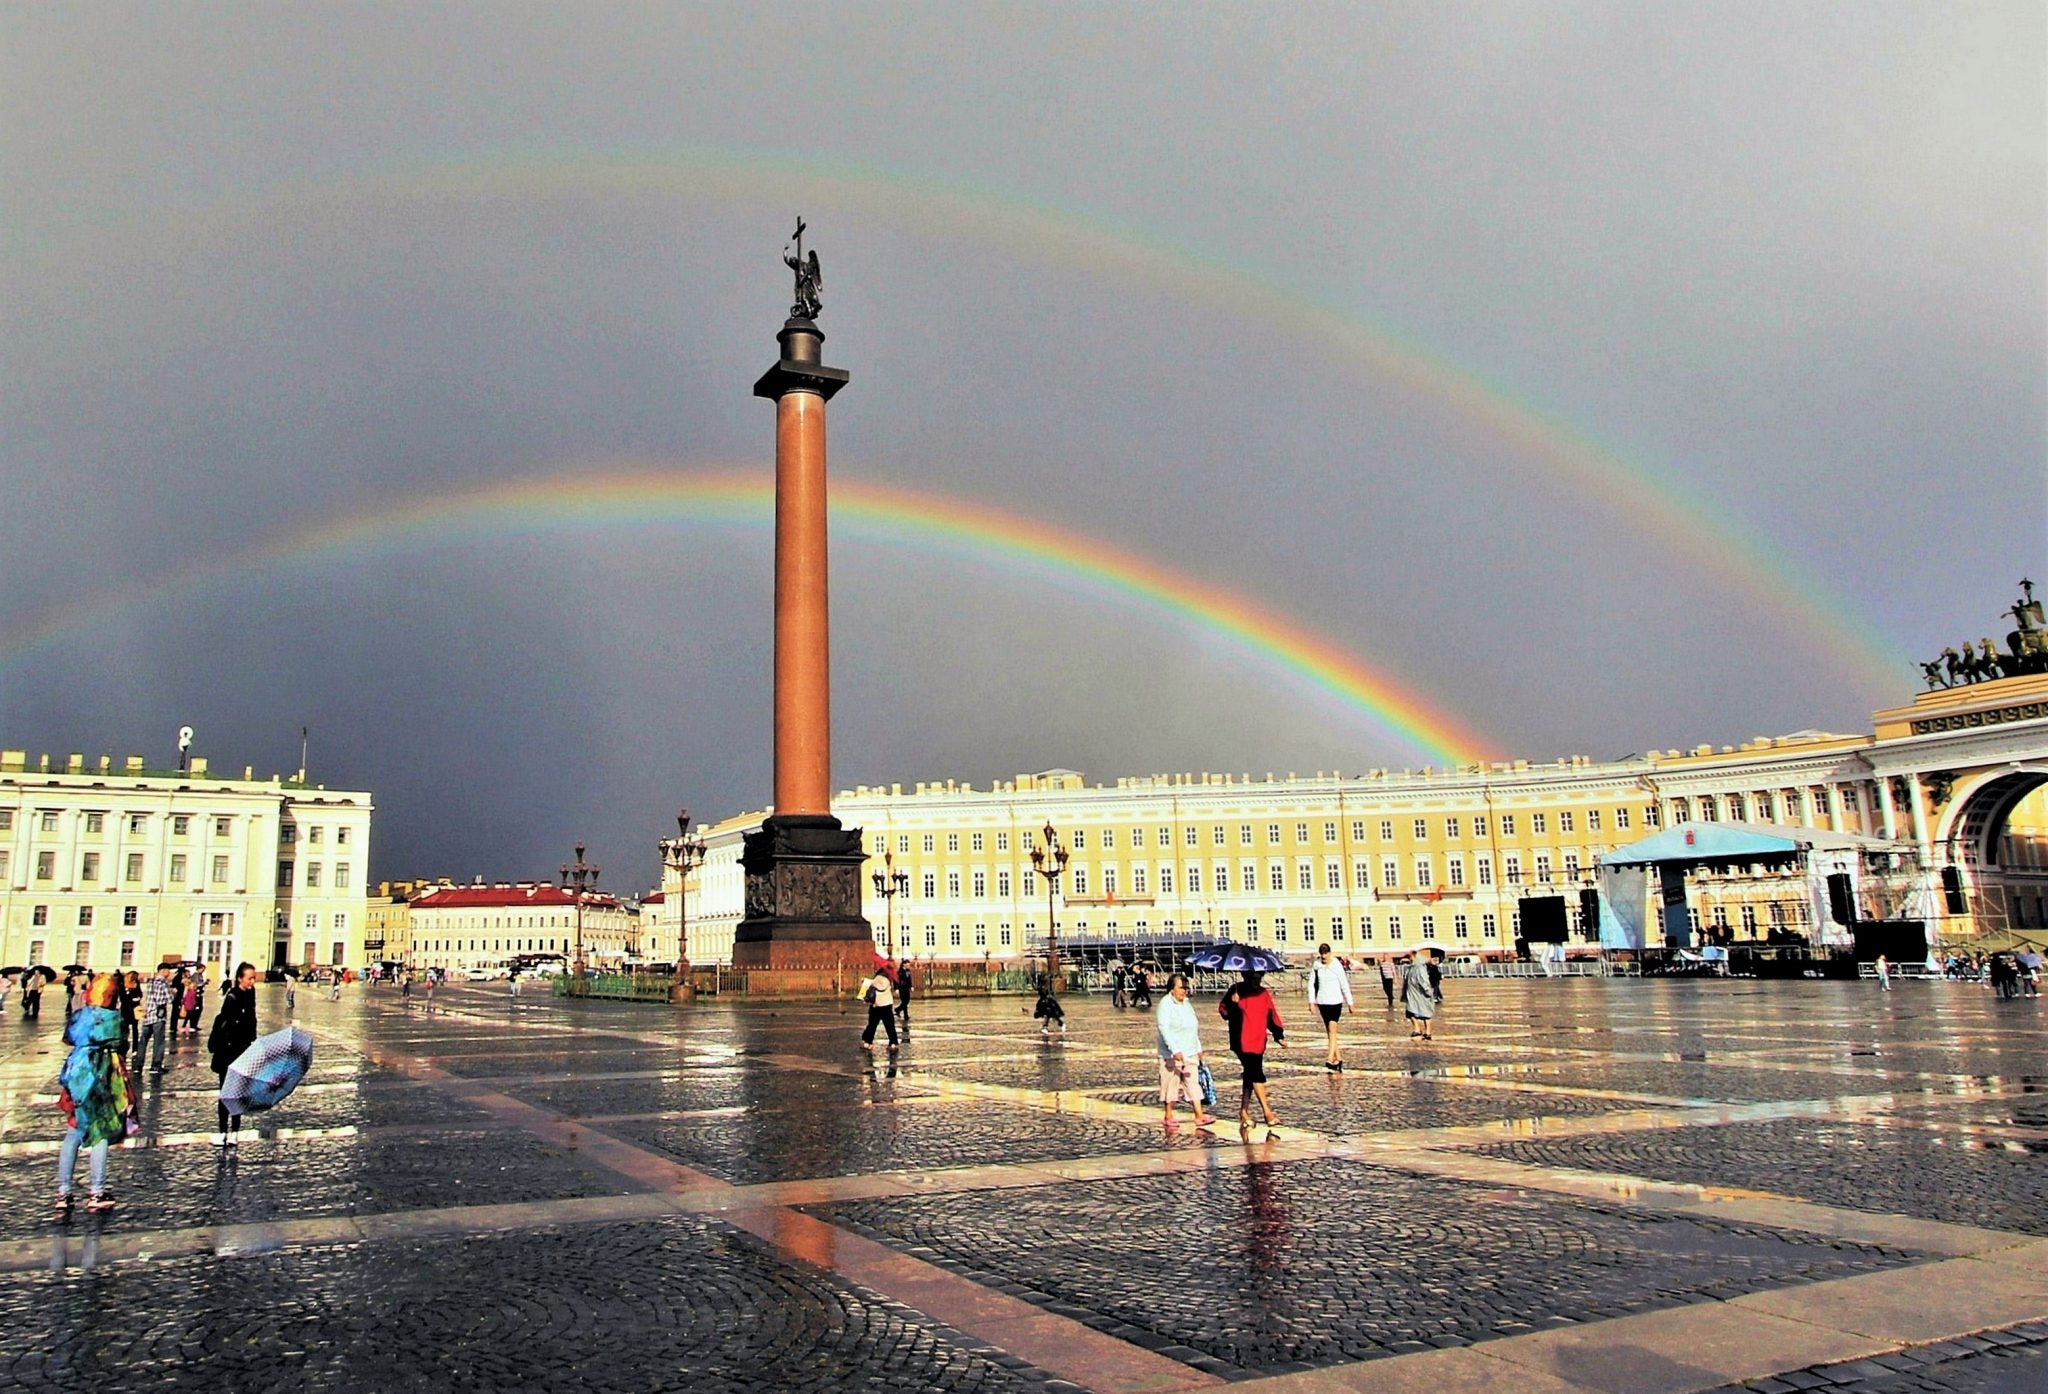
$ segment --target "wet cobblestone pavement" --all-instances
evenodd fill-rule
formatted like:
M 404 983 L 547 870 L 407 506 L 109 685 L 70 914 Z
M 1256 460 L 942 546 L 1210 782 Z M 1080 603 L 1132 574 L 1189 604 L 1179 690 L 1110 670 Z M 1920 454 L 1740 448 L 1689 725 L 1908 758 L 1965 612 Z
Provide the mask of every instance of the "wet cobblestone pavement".
M 1006 1193 L 994 1206 L 984 1196 L 962 1195 L 830 1207 L 832 1217 L 991 1284 L 1017 1284 L 1046 1306 L 1087 1314 L 1081 1320 L 1130 1340 L 1200 1350 L 1220 1373 L 1334 1363 L 1461 1344 L 1549 1324 L 1585 1322 L 1697 1299 L 1734 1296 L 1766 1285 L 1837 1277 L 1911 1262 L 1911 1254 L 1668 1217 L 1623 1216 L 1531 1195 L 1511 1196 L 1341 1161 L 1312 1161 Z M 1074 1212 L 1116 1215 L 1114 1229 L 1078 1244 L 1061 1219 Z
M 2035 1234 L 2048 1234 L 2048 1140 L 2019 1140 L 1971 1135 L 1963 1126 L 1939 1132 L 1903 1129 L 1880 1122 L 1785 1120 L 1680 1128 L 1620 1136 L 1518 1141 L 1484 1146 L 1483 1153 L 1541 1166 L 1571 1167 L 1706 1184 L 1736 1184 L 1841 1206 Z
M 1714 1391 L 1719 1394 L 1789 1394 L 1810 1390 L 1828 1394 L 2048 1394 L 2048 1323 L 2035 1323 L 1857 1360 L 1791 1372 Z
M 859 1013 L 834 1004 L 610 1005 L 460 987 L 408 1012 L 388 989 L 298 1003 L 318 1045 L 309 1086 L 250 1127 L 231 1157 L 210 1146 L 213 1079 L 189 1041 L 144 1086 L 143 1133 L 111 1158 L 112 1214 L 52 1217 L 58 1017 L 0 1023 L 0 1389 L 1190 1390 L 1226 1380 L 1282 1394 L 1345 1390 L 1666 1391 L 1836 1389 L 1858 1394 L 2048 1389 L 2048 1014 L 1962 985 L 1908 983 L 1883 1001 L 1856 985 L 1452 980 L 1435 1045 L 1413 1048 L 1368 981 L 1345 1028 L 1346 1073 L 1326 1074 L 1310 1031 L 1270 1059 L 1280 1135 L 1234 1127 L 1237 1074 L 1207 1000 L 1199 1012 L 1223 1099 L 1219 1131 L 1161 1127 L 1150 1015 L 1070 997 L 1068 1040 L 1048 1045 L 1014 999 L 918 1001 L 913 1035 L 895 1055 L 858 1048 Z M 282 991 L 264 989 L 262 1025 L 281 1025 Z

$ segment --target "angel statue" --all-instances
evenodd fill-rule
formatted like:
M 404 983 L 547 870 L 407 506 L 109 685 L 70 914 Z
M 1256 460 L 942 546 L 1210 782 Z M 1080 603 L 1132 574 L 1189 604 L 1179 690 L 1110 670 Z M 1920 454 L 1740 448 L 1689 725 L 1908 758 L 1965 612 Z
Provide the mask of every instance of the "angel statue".
M 822 307 L 822 274 L 818 257 L 814 250 L 806 257 L 801 243 L 807 225 L 799 216 L 793 241 L 793 250 L 786 244 L 783 260 L 795 275 L 795 300 L 789 312 L 792 319 L 815 319 Z

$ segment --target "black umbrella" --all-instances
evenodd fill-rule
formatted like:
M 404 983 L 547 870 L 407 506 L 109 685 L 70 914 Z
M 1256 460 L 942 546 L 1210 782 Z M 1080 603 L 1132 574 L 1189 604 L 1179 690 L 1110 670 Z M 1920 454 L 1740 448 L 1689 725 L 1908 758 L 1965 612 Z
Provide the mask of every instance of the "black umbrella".
M 296 978 L 302 976 L 302 971 L 298 966 L 290 964 L 278 965 L 276 970 L 287 977 Z
M 0 969 L 0 978 L 11 978 L 21 976 L 26 970 L 20 966 L 9 966 Z
M 35 965 L 28 971 L 42 976 L 46 982 L 54 981 L 58 975 L 57 970 L 47 965 Z
M 66 965 L 62 971 L 67 974 L 78 973 L 84 973 L 92 971 L 86 965 L 78 964 Z

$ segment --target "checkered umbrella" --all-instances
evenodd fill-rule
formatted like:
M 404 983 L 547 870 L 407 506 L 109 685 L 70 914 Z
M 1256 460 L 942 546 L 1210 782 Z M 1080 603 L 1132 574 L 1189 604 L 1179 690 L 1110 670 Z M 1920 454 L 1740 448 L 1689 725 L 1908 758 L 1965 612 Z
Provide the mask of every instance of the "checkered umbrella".
M 1261 973 L 1284 971 L 1287 965 L 1279 955 L 1263 947 L 1227 941 L 1196 950 L 1189 955 L 1190 964 L 1198 969 L 1234 972 L 1256 971 Z
M 230 1114 L 238 1117 L 249 1112 L 267 1110 L 285 1099 L 308 1072 L 312 1061 L 313 1041 L 309 1032 L 293 1025 L 257 1039 L 229 1067 L 220 1090 L 220 1100 Z

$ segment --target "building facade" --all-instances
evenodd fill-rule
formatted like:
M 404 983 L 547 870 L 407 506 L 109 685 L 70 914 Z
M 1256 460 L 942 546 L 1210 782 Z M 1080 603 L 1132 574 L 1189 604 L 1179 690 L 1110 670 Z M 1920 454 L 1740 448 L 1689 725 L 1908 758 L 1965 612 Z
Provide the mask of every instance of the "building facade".
M 1859 916 L 1921 916 L 1942 940 L 2048 919 L 2048 848 L 2030 814 L 2048 777 L 2048 677 L 2035 675 L 1928 692 L 1908 706 L 1877 713 L 1871 734 L 1804 733 L 1615 761 L 1516 762 L 1347 776 L 1152 775 L 1093 785 L 1071 770 L 1025 775 L 982 789 L 952 782 L 844 790 L 832 810 L 847 826 L 861 828 L 871 872 L 907 873 L 908 887 L 890 902 L 864 877 L 865 909 L 879 948 L 921 960 L 1000 963 L 1041 956 L 1055 920 L 1063 954 L 1111 947 L 1140 952 L 1150 942 L 1226 936 L 1303 954 L 1325 939 L 1347 954 L 1392 953 L 1425 941 L 1477 955 L 1513 952 L 1526 898 L 1565 896 L 1575 932 L 1586 934 L 1578 891 L 1593 887 L 1596 858 L 1664 826 L 1717 820 L 1858 834 L 1877 840 L 1885 875 L 1858 878 Z M 745 897 L 740 838 L 764 816 L 754 811 L 707 829 L 707 861 L 688 884 L 690 959 L 726 963 Z M 1738 941 L 1811 926 L 1811 899 L 1774 878 L 1733 868 L 1701 885 L 1695 916 Z M 1070 855 L 1055 894 L 1030 859 L 1049 826 Z
M 558 955 L 564 964 L 574 961 L 579 940 L 579 909 L 576 893 L 547 882 L 437 884 L 412 896 L 407 913 L 411 966 L 456 971 L 504 968 L 521 955 Z M 580 942 L 586 963 L 613 972 L 638 959 L 638 916 L 634 907 L 610 895 L 584 891 L 580 908 Z
M 183 958 L 229 972 L 237 962 L 363 965 L 372 800 L 366 792 L 340 791 L 275 778 L 217 777 L 199 757 L 181 771 L 151 771 L 135 756 L 115 768 L 110 756 L 91 763 L 74 753 L 59 766 L 43 755 L 32 767 L 21 749 L 0 751 L 0 958 L 10 963 L 150 968 L 167 958 Z

